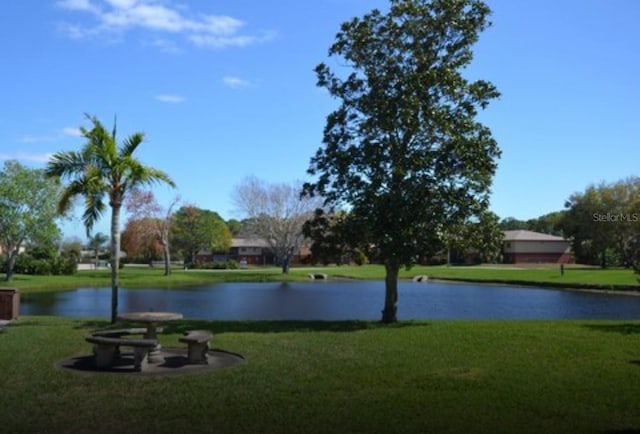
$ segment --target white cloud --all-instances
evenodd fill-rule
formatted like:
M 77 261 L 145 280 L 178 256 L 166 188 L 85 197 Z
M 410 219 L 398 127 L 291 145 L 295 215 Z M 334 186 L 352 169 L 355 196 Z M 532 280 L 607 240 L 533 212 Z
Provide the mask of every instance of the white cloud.
M 93 4 L 90 0 L 61 0 L 56 3 L 59 7 L 70 10 L 90 12 L 96 14 L 100 12 L 99 8 Z
M 146 43 L 146 45 L 151 46 L 158 48 L 163 52 L 176 54 L 182 51 L 177 44 L 170 40 L 160 38 L 156 38 L 151 41 Z
M 197 46 L 217 49 L 221 49 L 229 47 L 242 47 L 270 41 L 275 37 L 275 33 L 271 32 L 260 36 L 248 36 L 244 35 L 230 36 L 222 36 L 203 34 L 195 34 L 190 36 L 189 39 Z
M 129 8 L 135 5 L 136 1 L 137 0 L 107 0 L 107 2 L 115 7 L 124 8 Z
M 226 76 L 222 80 L 225 86 L 235 89 L 247 87 L 251 85 L 251 84 L 252 83 L 247 80 L 237 77 L 230 76 Z
M 81 137 L 82 135 L 79 128 L 73 127 L 65 127 L 48 134 L 26 134 L 18 138 L 18 142 L 25 144 L 48 143 L 59 141 L 63 138 L 68 136 L 77 137 Z
M 162 95 L 156 95 L 155 99 L 162 102 L 173 103 L 181 103 L 185 101 L 184 97 L 177 95 L 173 95 L 166 94 Z
M 4 161 L 9 160 L 15 160 L 27 162 L 31 162 L 44 163 L 48 162 L 52 154 L 51 153 L 37 154 L 25 153 L 19 152 L 14 154 L 10 154 L 0 153 L 0 160 Z
M 26 134 L 22 136 L 17 140 L 21 143 L 29 144 L 34 143 L 39 143 L 50 142 L 55 141 L 56 137 L 52 135 L 42 135 Z
M 248 35 L 239 33 L 246 23 L 236 18 L 223 15 L 185 15 L 184 9 L 168 0 L 61 0 L 56 3 L 61 8 L 75 12 L 93 15 L 95 21 L 93 25 L 82 25 L 70 23 L 61 23 L 58 28 L 72 38 L 79 39 L 105 34 L 123 34 L 132 29 L 141 29 L 156 33 L 183 35 L 196 46 L 217 48 L 236 47 L 241 47 L 266 41 L 272 37 Z M 166 39 L 163 45 L 167 46 Z
M 65 127 L 60 130 L 60 131 L 63 135 L 68 136 L 78 137 L 82 137 L 82 134 L 79 128 L 75 127 Z

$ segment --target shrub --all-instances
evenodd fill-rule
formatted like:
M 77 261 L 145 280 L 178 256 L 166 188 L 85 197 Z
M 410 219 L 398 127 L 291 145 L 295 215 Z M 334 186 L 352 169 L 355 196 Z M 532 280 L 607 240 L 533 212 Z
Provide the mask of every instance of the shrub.
M 193 264 L 189 264 L 188 267 L 191 269 L 238 269 L 238 262 L 234 260 L 228 260 L 223 262 L 221 261 L 205 262 Z
M 59 256 L 54 258 L 44 259 L 37 259 L 28 254 L 18 255 L 14 268 L 14 272 L 18 274 L 39 275 L 71 275 L 76 273 L 77 269 L 77 264 L 73 258 Z
M 365 253 L 361 251 L 354 252 L 353 259 L 356 264 L 356 265 L 361 266 L 367 263 L 368 263 L 368 259 Z

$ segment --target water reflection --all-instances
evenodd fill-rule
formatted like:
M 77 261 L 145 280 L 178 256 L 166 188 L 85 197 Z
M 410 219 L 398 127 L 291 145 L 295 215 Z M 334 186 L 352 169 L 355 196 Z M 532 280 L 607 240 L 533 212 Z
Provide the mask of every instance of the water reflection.
M 221 283 L 182 289 L 121 289 L 119 298 L 120 312 L 141 311 L 175 311 L 183 313 L 186 318 L 242 320 L 260 319 L 271 320 L 306 320 L 379 319 L 384 300 L 384 283 L 380 281 L 342 282 L 250 283 Z M 399 319 L 640 319 L 640 297 L 564 291 L 552 289 L 514 287 L 490 285 L 456 284 L 435 282 L 427 283 L 399 282 Z M 71 291 L 23 296 L 20 312 L 24 315 L 52 315 L 74 317 L 109 317 L 111 289 L 83 288 Z

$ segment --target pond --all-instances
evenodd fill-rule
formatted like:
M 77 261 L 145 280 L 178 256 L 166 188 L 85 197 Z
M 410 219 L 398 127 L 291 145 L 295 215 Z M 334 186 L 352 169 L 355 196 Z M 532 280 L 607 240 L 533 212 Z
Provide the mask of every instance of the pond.
M 144 311 L 174 311 L 183 313 L 184 318 L 228 320 L 379 320 L 384 301 L 384 281 L 317 281 L 288 283 L 219 283 L 180 289 L 119 289 L 119 312 Z M 556 289 L 480 284 L 463 284 L 436 282 L 419 283 L 401 280 L 399 287 L 398 318 L 402 320 L 419 319 L 640 319 L 640 296 L 568 291 Z M 83 288 L 71 291 L 22 296 L 20 311 L 21 315 L 52 315 L 70 317 L 110 317 L 110 288 Z

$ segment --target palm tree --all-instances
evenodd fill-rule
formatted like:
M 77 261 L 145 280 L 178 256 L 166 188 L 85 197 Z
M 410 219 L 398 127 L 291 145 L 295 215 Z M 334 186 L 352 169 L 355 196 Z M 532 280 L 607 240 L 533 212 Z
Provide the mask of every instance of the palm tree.
M 100 251 L 105 243 L 109 240 L 109 237 L 101 232 L 96 233 L 96 234 L 89 238 L 88 246 L 95 254 L 95 266 L 97 270 L 99 261 L 99 255 Z
M 85 203 L 83 221 L 88 237 L 95 223 L 106 210 L 105 196 L 111 209 L 110 247 L 111 253 L 111 282 L 112 286 L 111 309 L 111 324 L 117 320 L 118 298 L 118 280 L 120 245 L 120 211 L 127 193 L 133 188 L 160 182 L 164 182 L 172 186 L 176 186 L 167 174 L 154 168 L 143 165 L 132 155 L 145 138 L 143 133 L 134 133 L 124 140 L 121 147 L 117 147 L 115 120 L 112 132 L 107 131 L 97 117 L 86 115 L 92 125 L 92 129 L 80 128 L 80 133 L 88 140 L 79 152 L 71 151 L 54 153 L 47 165 L 46 171 L 49 176 L 69 179 L 69 183 L 65 188 L 57 208 L 61 213 L 71 207 L 73 198 L 83 195 Z

